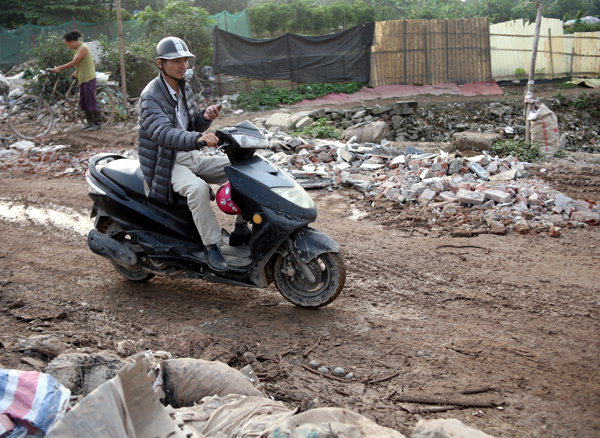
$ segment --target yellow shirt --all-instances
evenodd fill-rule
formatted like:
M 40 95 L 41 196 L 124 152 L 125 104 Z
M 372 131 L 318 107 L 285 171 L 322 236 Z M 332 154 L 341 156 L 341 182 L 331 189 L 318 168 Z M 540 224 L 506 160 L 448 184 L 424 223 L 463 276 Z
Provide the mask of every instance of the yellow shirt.
M 81 84 L 88 81 L 93 80 L 96 76 L 95 67 L 93 57 L 90 49 L 86 44 L 82 43 L 76 50 L 75 55 L 76 56 L 78 52 L 83 47 L 87 48 L 87 53 L 79 63 L 75 66 L 76 68 L 78 84 Z

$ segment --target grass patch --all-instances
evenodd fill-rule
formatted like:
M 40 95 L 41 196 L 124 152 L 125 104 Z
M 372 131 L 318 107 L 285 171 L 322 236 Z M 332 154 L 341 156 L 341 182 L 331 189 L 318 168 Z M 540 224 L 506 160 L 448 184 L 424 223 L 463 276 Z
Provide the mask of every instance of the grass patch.
M 580 95 L 580 97 L 576 102 L 575 100 L 574 106 L 579 109 L 584 109 L 588 107 L 590 103 L 588 99 L 585 95 Z
M 530 145 L 523 141 L 505 140 L 506 141 L 496 142 L 491 148 L 491 152 L 493 155 L 497 155 L 502 158 L 511 155 L 515 157 L 520 161 L 532 162 L 544 160 L 544 157 L 539 148 L 539 144 L 532 144 Z
M 577 84 L 568 82 L 561 82 L 563 83 L 558 83 L 557 82 L 556 87 L 562 90 L 576 88 L 580 85 Z
M 281 105 L 290 105 L 305 99 L 313 100 L 331 93 L 341 93 L 352 94 L 360 90 L 365 85 L 359 82 L 352 82 L 350 83 L 322 83 L 304 84 L 300 86 L 298 90 L 294 90 L 280 89 L 269 86 L 257 89 L 250 93 L 244 92 L 240 93 L 237 99 L 233 100 L 233 104 L 242 109 L 250 111 L 257 111 L 277 109 Z

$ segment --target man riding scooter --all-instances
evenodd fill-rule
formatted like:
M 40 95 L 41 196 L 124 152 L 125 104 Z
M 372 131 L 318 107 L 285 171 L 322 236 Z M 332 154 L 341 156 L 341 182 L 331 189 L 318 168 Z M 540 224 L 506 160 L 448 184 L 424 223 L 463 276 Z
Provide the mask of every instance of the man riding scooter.
M 173 191 L 185 196 L 196 226 L 205 246 L 205 256 L 208 264 L 213 270 L 221 272 L 227 271 L 229 267 L 219 248 L 222 237 L 216 217 L 210 205 L 212 191 L 209 185 L 223 183 L 228 180 L 224 168 L 231 163 L 226 156 L 202 156 L 198 150 L 205 146 L 213 147 L 218 144 L 218 139 L 214 133 L 203 133 L 220 114 L 221 107 L 212 105 L 200 112 L 195 101 L 191 87 L 184 78 L 189 65 L 188 58 L 195 57 L 182 39 L 175 37 L 166 37 L 159 42 L 156 49 L 156 60 L 160 75 L 150 82 L 141 93 L 138 141 L 139 162 L 143 173 L 146 194 L 166 204 L 173 203 Z M 230 246 L 242 245 L 250 240 L 251 232 L 245 220 L 239 214 L 229 241 Z

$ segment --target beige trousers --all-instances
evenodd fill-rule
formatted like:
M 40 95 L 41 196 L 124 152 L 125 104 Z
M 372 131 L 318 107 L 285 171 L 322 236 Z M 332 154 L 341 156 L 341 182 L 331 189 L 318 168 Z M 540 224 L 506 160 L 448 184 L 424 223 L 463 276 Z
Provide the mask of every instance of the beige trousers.
M 190 152 L 177 152 L 177 157 L 172 173 L 172 184 L 173 190 L 186 198 L 196 226 L 205 245 L 218 244 L 221 240 L 221 232 L 218 222 L 210 204 L 210 189 L 209 184 L 221 184 L 227 182 L 227 176 L 223 168 L 231 163 L 226 156 L 205 157 L 197 151 Z

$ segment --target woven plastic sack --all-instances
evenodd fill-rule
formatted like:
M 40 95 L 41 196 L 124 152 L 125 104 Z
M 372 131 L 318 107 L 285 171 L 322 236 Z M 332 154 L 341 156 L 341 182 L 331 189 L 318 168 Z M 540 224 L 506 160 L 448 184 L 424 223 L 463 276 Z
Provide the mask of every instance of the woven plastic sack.
M 539 109 L 530 112 L 528 119 L 531 123 L 530 128 L 531 144 L 538 144 L 543 155 L 548 158 L 555 155 L 559 148 L 559 138 L 558 123 L 556 115 L 545 104 L 539 104 Z
M 243 373 L 223 363 L 196 359 L 185 358 L 168 360 L 162 362 L 165 396 L 165 403 L 177 408 L 191 405 L 205 397 L 215 395 L 224 396 L 230 394 L 236 394 L 260 397 L 264 396 Z

